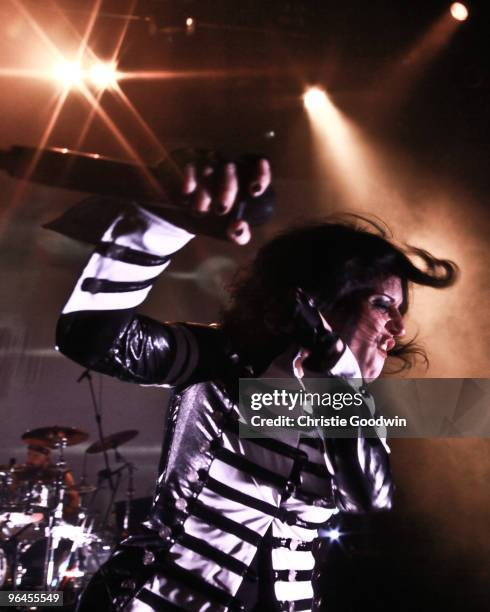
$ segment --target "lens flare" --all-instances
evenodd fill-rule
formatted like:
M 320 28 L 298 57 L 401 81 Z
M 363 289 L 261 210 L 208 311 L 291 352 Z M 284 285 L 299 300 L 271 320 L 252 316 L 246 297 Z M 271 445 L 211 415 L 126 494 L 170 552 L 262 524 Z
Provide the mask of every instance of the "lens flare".
M 78 87 L 82 84 L 82 71 L 81 66 L 78 62 L 68 61 L 65 60 L 57 63 L 53 68 L 53 77 L 62 84 L 66 89 Z
M 88 77 L 91 84 L 100 89 L 113 88 L 116 84 L 118 76 L 115 64 L 111 63 L 98 62 L 91 67 L 88 74 Z
M 452 16 L 455 20 L 460 21 L 465 21 L 468 17 L 469 12 L 466 6 L 462 3 L 456 2 L 451 5 L 450 10 Z

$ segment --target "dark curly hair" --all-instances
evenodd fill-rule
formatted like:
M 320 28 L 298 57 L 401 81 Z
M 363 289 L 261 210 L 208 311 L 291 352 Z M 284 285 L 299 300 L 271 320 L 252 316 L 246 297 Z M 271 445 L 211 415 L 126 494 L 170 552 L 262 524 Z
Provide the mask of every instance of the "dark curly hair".
M 279 353 L 289 345 L 294 335 L 293 327 L 296 289 L 300 287 L 313 298 L 326 319 L 340 312 L 352 326 L 356 324 L 362 297 L 371 294 L 378 283 L 393 275 L 400 278 L 403 291 L 402 315 L 408 310 L 410 284 L 416 284 L 439 288 L 444 288 L 454 284 L 459 268 L 451 261 L 437 258 L 421 248 L 396 246 L 387 230 L 379 222 L 357 215 L 344 215 L 343 217 L 292 229 L 277 236 L 262 247 L 250 265 L 240 270 L 230 286 L 230 304 L 223 314 L 223 324 L 243 353 L 251 360 L 259 354 L 271 356 Z M 403 343 L 399 341 L 389 355 L 400 360 L 400 370 L 411 366 L 418 354 L 427 362 L 426 354 L 413 340 Z

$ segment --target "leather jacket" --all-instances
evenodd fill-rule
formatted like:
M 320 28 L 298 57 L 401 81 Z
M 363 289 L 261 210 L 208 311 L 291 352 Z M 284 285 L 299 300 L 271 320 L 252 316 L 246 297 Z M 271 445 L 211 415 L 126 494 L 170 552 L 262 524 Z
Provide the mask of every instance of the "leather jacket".
M 139 208 L 132 219 L 121 217 L 109 228 L 86 267 L 57 325 L 57 346 L 65 355 L 88 368 L 128 382 L 173 387 L 174 393 L 169 412 L 153 507 L 147 524 L 151 535 L 125 543 L 145 552 L 138 563 L 140 582 L 124 595 L 123 578 L 112 589 L 104 583 L 101 592 L 114 592 L 113 601 L 122 598 L 121 610 L 139 588 L 139 598 L 162 598 L 186 609 L 203 611 L 240 608 L 234 597 L 239 582 L 250 574 L 247 564 L 239 560 L 244 555 L 249 559 L 272 523 L 273 533 L 290 535 L 274 535 L 272 556 L 279 609 L 305 610 L 318 607 L 311 598 L 311 569 L 284 571 L 280 560 L 290 555 L 301 555 L 300 550 L 309 551 L 318 528 L 338 509 L 347 512 L 365 512 L 391 508 L 393 488 L 386 445 L 378 437 L 322 438 L 321 433 L 309 439 L 296 438 L 293 443 L 279 439 L 242 440 L 238 435 L 237 386 L 240 377 L 258 377 L 264 372 L 264 356 L 258 356 L 262 367 L 244 361 L 224 328 L 214 325 L 207 326 L 185 323 L 162 323 L 135 312 L 171 255 L 193 237 Z M 257 525 L 254 529 L 230 518 L 239 506 L 245 513 L 246 522 Z M 156 573 L 161 578 L 156 592 L 142 585 Z M 297 597 L 282 596 L 289 581 L 296 581 Z M 207 525 L 213 526 L 218 548 L 206 541 Z M 116 575 L 119 553 L 112 558 Z M 200 558 L 201 570 L 196 570 L 196 555 Z M 338 384 L 347 384 L 338 373 Z M 163 248 L 161 238 L 169 235 Z
M 162 476 L 167 473 L 169 448 L 179 413 L 184 412 L 187 416 L 179 417 L 190 425 L 195 405 L 209 402 L 209 394 L 213 396 L 212 403 L 223 406 L 233 401 L 238 378 L 246 373 L 250 374 L 250 366 L 236 361 L 236 355 L 225 333 L 220 327 L 191 324 L 163 324 L 129 310 L 121 311 L 79 312 L 62 315 L 57 328 L 57 345 L 64 354 L 88 368 L 130 382 L 174 386 L 176 390 L 169 413 L 167 432 L 155 499 L 161 499 Z M 333 471 L 332 480 L 333 498 L 338 509 L 345 512 L 367 512 L 391 508 L 393 487 L 387 450 L 378 438 L 327 438 L 325 442 Z M 188 448 L 182 452 L 192 458 L 201 444 L 197 435 L 183 438 L 182 444 Z M 216 381 L 213 392 L 209 392 L 209 381 Z M 158 511 L 154 508 L 153 519 L 159 524 Z M 323 496 L 330 497 L 330 491 Z

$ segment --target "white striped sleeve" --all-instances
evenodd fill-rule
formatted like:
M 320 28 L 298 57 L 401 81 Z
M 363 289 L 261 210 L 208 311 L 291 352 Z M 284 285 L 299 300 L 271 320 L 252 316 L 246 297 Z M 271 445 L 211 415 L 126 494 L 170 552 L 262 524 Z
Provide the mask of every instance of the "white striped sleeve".
M 173 225 L 141 207 L 134 206 L 132 210 L 119 216 L 106 231 L 99 246 L 91 257 L 76 285 L 74 290 L 63 310 L 63 314 L 81 311 L 129 309 L 137 306 L 144 301 L 157 277 L 169 264 L 171 255 L 178 251 L 193 238 L 193 234 Z

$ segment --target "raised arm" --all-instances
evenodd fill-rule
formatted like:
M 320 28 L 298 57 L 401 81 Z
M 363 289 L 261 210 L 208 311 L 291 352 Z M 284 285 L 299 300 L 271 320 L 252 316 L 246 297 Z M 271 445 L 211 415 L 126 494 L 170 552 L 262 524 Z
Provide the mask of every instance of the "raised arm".
M 188 368 L 183 363 L 190 358 L 191 344 L 184 326 L 163 324 L 136 313 L 136 307 L 143 302 L 160 273 L 168 266 L 171 256 L 194 237 L 184 230 L 175 227 L 143 209 L 135 206 L 132 211 L 121 215 L 105 233 L 102 240 L 83 271 L 60 317 L 57 330 L 57 346 L 67 356 L 88 368 L 126 380 L 146 384 L 177 384 Z M 174 367 L 178 361 L 182 363 L 181 368 Z
M 164 324 L 137 313 L 136 308 L 143 302 L 160 273 L 168 266 L 171 256 L 193 239 L 193 234 L 164 220 L 159 216 L 139 206 L 132 206 L 118 216 L 106 231 L 84 270 L 60 317 L 57 330 L 57 347 L 67 356 L 88 368 L 128 381 L 144 384 L 178 385 L 207 374 L 211 360 L 206 358 L 208 352 L 214 356 L 220 334 L 215 330 L 199 326 L 183 324 Z M 226 215 L 231 209 L 241 187 L 232 164 L 224 168 L 222 180 L 211 183 L 205 168 L 201 179 L 191 165 L 185 168 L 181 192 L 193 208 L 204 214 L 211 214 L 218 209 L 218 216 Z M 268 188 L 270 181 L 270 169 L 264 160 L 259 162 L 254 178 L 247 187 L 254 198 L 259 198 Z M 233 221 L 230 225 L 230 239 L 239 243 L 249 229 L 245 222 Z

